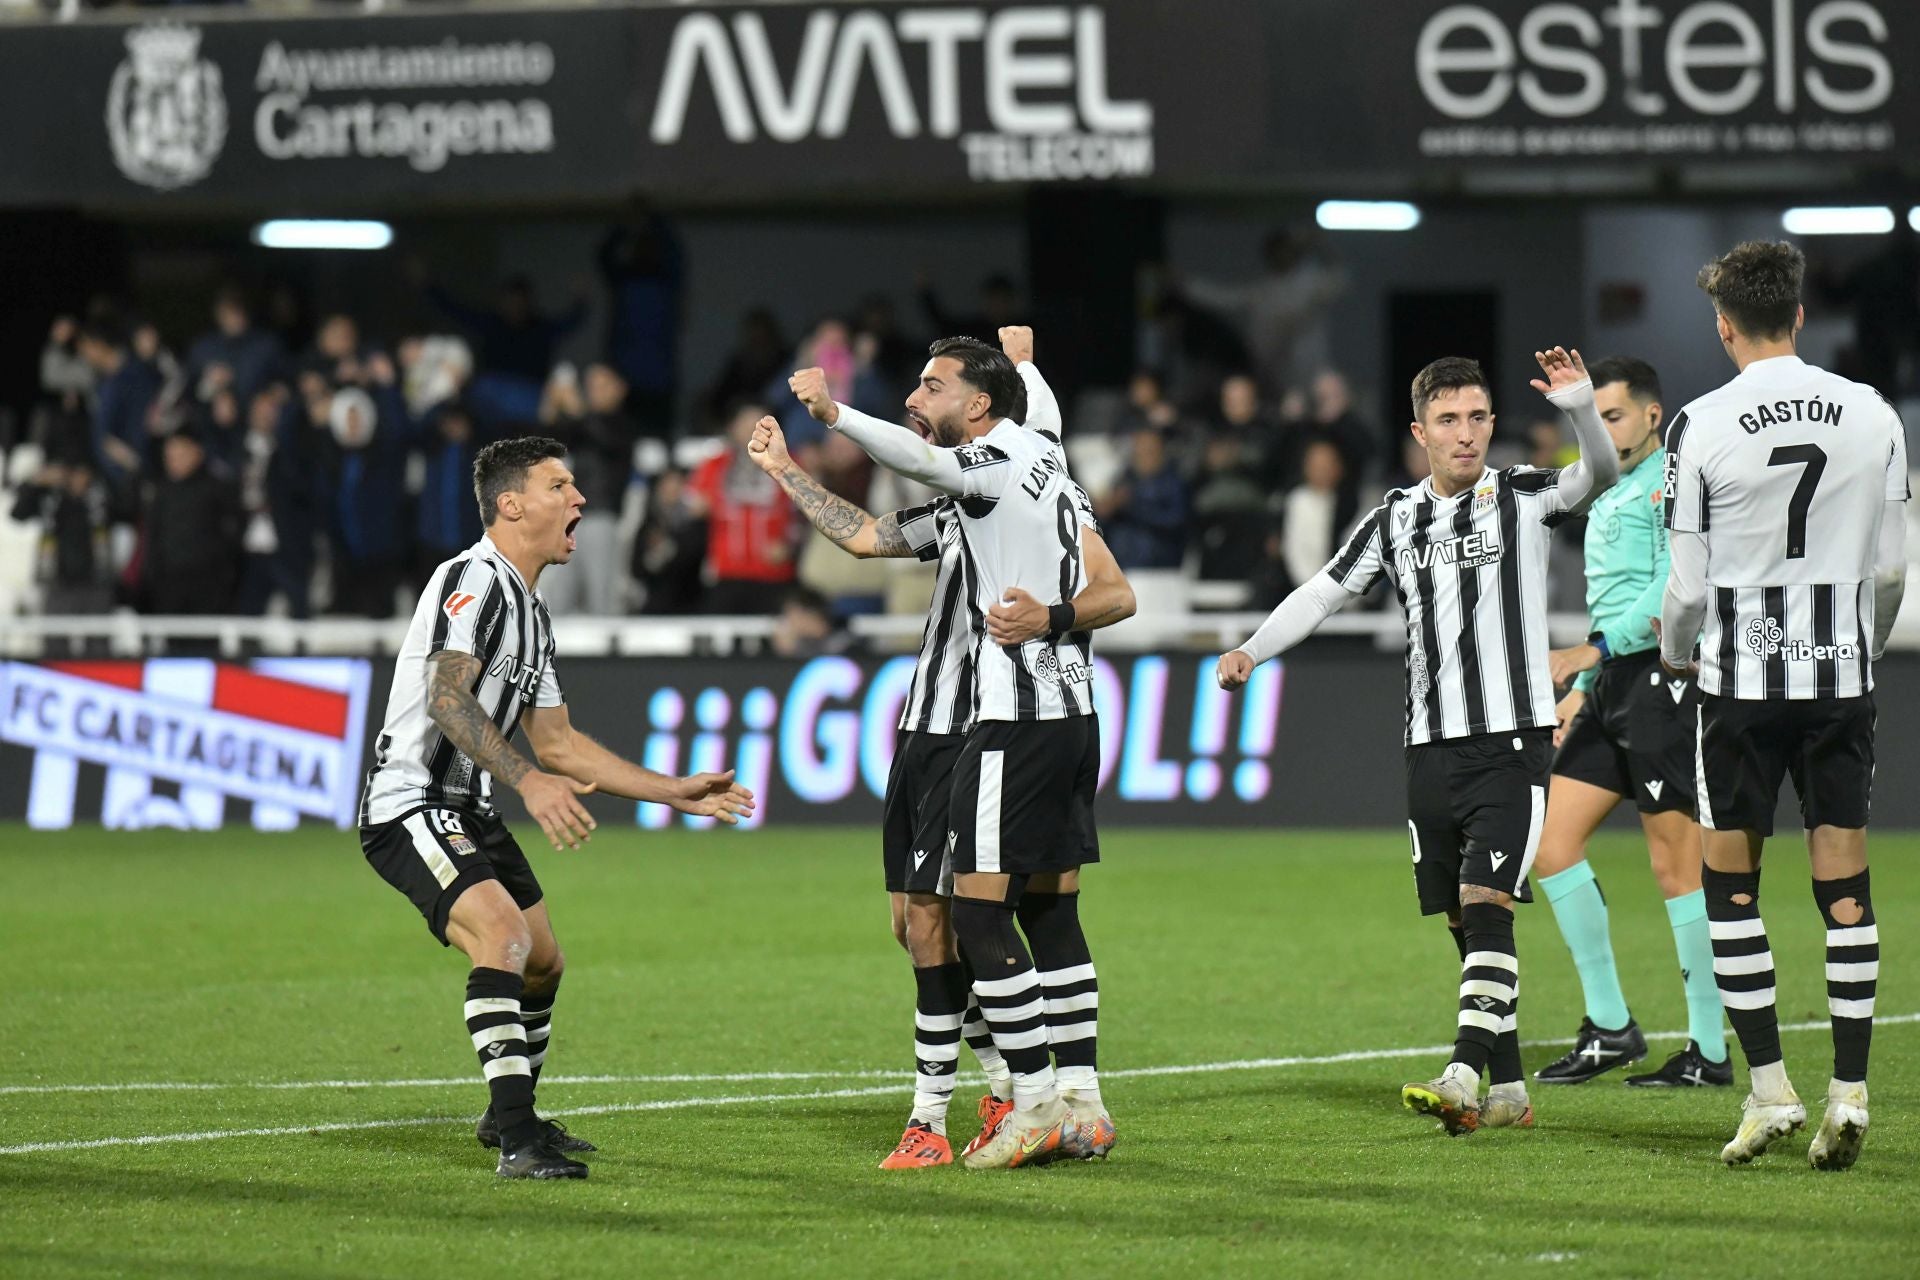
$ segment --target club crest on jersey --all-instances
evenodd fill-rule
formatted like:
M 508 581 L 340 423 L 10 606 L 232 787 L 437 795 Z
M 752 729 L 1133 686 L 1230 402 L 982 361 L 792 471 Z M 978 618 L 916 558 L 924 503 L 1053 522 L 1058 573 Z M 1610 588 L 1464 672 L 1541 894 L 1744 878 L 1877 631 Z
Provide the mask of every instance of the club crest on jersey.
M 1471 512 L 1476 514 L 1493 506 L 1496 500 L 1495 487 L 1493 481 L 1489 480 L 1475 490 L 1471 508 Z
M 499 658 L 489 671 L 490 675 L 501 680 L 506 684 L 517 688 L 523 699 L 531 700 L 539 684 L 541 669 L 536 665 L 524 663 L 517 657 L 507 655 Z
M 1859 658 L 1860 648 L 1853 643 L 1819 644 L 1801 639 L 1788 639 L 1780 621 L 1770 617 L 1758 617 L 1748 622 L 1742 630 L 1742 642 L 1749 651 L 1764 659 L 1781 658 L 1796 662 L 1837 660 L 1850 661 Z
M 1458 537 L 1435 540 L 1419 547 L 1408 546 L 1399 550 L 1397 557 L 1398 568 L 1402 574 L 1452 565 L 1464 568 L 1474 568 L 1498 562 L 1502 555 L 1497 533 L 1490 529 Z

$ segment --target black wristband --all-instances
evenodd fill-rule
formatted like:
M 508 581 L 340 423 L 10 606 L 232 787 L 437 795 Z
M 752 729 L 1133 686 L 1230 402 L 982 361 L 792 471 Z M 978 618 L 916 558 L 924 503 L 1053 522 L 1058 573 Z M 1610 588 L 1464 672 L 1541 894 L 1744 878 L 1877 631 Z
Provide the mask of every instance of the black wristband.
M 1069 602 L 1049 606 L 1049 638 L 1056 638 L 1074 629 L 1076 614 L 1074 606 Z

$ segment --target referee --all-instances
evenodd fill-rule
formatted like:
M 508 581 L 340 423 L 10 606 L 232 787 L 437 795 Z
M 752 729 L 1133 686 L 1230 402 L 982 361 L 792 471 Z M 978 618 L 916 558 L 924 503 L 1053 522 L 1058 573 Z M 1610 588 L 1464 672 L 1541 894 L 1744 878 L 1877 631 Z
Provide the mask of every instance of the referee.
M 1468 1133 L 1480 1126 L 1530 1125 L 1533 1117 L 1522 1079 L 1516 1023 L 1517 979 L 1512 902 L 1526 898 L 1526 880 L 1540 837 L 1555 721 L 1546 632 L 1550 526 L 1586 507 L 1619 478 L 1619 464 L 1579 354 L 1559 347 L 1534 354 L 1546 378 L 1532 383 L 1571 419 L 1581 459 L 1565 469 L 1487 469 L 1485 457 L 1494 426 L 1490 387 L 1477 361 L 1448 357 L 1427 366 L 1412 382 L 1413 436 L 1427 451 L 1432 476 L 1415 487 L 1393 491 L 1360 524 L 1326 570 L 1290 594 L 1245 645 L 1220 657 L 1218 675 L 1222 688 L 1240 689 L 1258 664 L 1304 641 L 1330 613 L 1383 578 L 1391 578 L 1404 608 L 1408 635 L 1406 701 L 1407 789 L 1414 872 L 1422 913 L 1446 915 L 1462 963 L 1456 1039 L 1451 1062 L 1439 1077 L 1402 1088 L 1404 1105 L 1439 1118 L 1450 1133 Z M 1484 1105 L 1478 1090 L 1483 1069 L 1493 1085 Z

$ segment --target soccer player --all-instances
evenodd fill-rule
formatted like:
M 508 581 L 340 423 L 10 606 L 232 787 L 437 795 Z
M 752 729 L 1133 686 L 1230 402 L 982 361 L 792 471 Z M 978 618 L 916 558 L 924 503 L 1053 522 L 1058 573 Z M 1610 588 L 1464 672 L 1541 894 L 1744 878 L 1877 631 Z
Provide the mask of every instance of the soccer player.
M 1556 686 L 1578 673 L 1558 709 L 1557 755 L 1535 871 L 1580 975 L 1586 1007 L 1573 1050 L 1533 1074 L 1542 1083 L 1580 1083 L 1647 1054 L 1646 1040 L 1629 1011 L 1616 971 L 1605 899 L 1585 852 L 1588 840 L 1621 800 L 1631 796 L 1639 815 L 1674 936 L 1688 1009 L 1689 1043 L 1657 1070 L 1628 1077 L 1627 1084 L 1649 1088 L 1732 1084 L 1700 878 L 1700 832 L 1693 818 L 1695 691 L 1691 681 L 1662 676 L 1654 627 L 1666 586 L 1668 560 L 1663 508 L 1664 456 L 1659 443 L 1665 419 L 1658 373 L 1643 360 L 1616 357 L 1591 366 L 1598 409 L 1618 451 L 1622 480 L 1595 501 L 1587 517 L 1584 550 L 1591 632 L 1586 643 L 1549 655 Z
M 1721 1154 L 1728 1165 L 1748 1162 L 1805 1123 L 1805 1110 L 1787 1077 L 1779 1041 L 1773 959 L 1759 907 L 1760 862 L 1784 774 L 1795 781 L 1810 855 L 1814 898 L 1826 926 L 1826 976 L 1835 1057 L 1825 1113 L 1807 1154 L 1815 1169 L 1845 1169 L 1855 1164 L 1868 1123 L 1867 1071 L 1879 953 L 1865 845 L 1875 751 L 1872 659 L 1882 653 L 1905 589 L 1904 505 L 1909 495 L 1904 432 L 1896 412 L 1874 389 L 1806 364 L 1795 354 L 1805 257 L 1789 243 L 1748 242 L 1702 268 L 1698 282 L 1714 303 L 1720 341 L 1740 373 L 1729 383 L 1686 406 L 1668 428 L 1665 503 L 1672 561 L 1662 616 L 1662 662 L 1676 678 L 1689 669 L 1699 636 L 1698 811 L 1705 833 L 1703 883 L 1718 988 L 1750 1069 L 1750 1088 L 1738 1130 Z
M 856 557 L 914 557 L 939 564 L 912 685 L 902 709 L 884 808 L 883 865 L 895 936 L 912 960 L 916 977 L 915 1102 L 902 1138 L 879 1167 L 889 1169 L 927 1167 L 952 1163 L 946 1128 L 962 1029 L 988 1075 L 990 1090 L 981 1103 L 982 1130 L 969 1149 L 985 1141 L 1011 1109 L 1011 1075 L 987 1032 L 952 934 L 949 904 L 952 877 L 945 854 L 951 772 L 972 716 L 974 619 L 969 618 L 956 512 L 949 497 L 878 518 L 827 492 L 789 457 L 777 420 L 762 418 L 748 454 L 780 484 L 803 515 L 836 544 Z M 1019 911 L 1047 993 L 1049 1041 L 1058 1056 L 1085 1056 L 1085 1063 L 1058 1063 L 1063 1080 L 1084 1069 L 1091 1085 L 1097 1034 L 1097 985 L 1089 960 L 1078 959 L 1077 880 L 1046 894 L 1029 889 Z M 1087 549 L 1088 586 L 1073 600 L 1070 631 L 1107 626 L 1133 615 L 1133 592 L 1098 534 L 1085 496 L 1076 489 L 1077 512 Z M 1029 386 L 1027 428 L 1058 433 L 1058 406 L 1031 362 L 1031 330 L 1002 328 L 1003 348 Z M 1047 633 L 1052 612 L 1022 591 L 1013 602 L 994 606 L 985 624 L 997 642 L 1018 643 Z
M 566 1154 L 595 1148 L 535 1113 L 535 1086 L 548 1050 L 553 1002 L 564 966 L 540 883 L 490 799 L 495 779 L 515 789 L 555 850 L 579 847 L 597 825 L 579 798 L 596 790 L 733 823 L 753 810 L 753 796 L 727 772 L 672 778 L 627 762 L 572 726 L 556 672 L 552 621 L 536 586 L 545 567 L 570 562 L 584 502 L 556 440 L 526 436 L 490 444 L 474 460 L 474 485 L 486 533 L 471 549 L 439 566 L 417 606 L 397 659 L 385 720 L 361 801 L 361 842 L 371 867 L 418 908 L 436 941 L 458 947 L 473 964 L 466 983 L 465 1019 L 491 1099 L 475 1131 L 482 1146 L 501 1148 L 496 1173 L 507 1178 L 585 1178 L 589 1168 Z M 510 744 L 516 727 L 523 727 L 539 767 Z
M 953 875 L 951 917 L 959 952 L 974 974 L 972 989 L 1012 1077 L 1013 1111 L 988 1140 L 963 1157 L 969 1168 L 1012 1167 L 1103 1154 L 1114 1133 L 1088 1062 L 1083 1087 L 1060 1089 L 1049 1048 L 1048 994 L 1014 920 L 1029 888 L 1066 890 L 1062 876 L 1098 859 L 1092 804 L 1100 757 L 1092 699 L 1090 638 L 1065 613 L 1087 582 L 1080 513 L 1058 443 L 1009 416 L 1021 405 L 1023 376 L 1005 354 L 968 338 L 937 341 L 906 408 L 916 430 L 888 424 L 831 401 L 820 383 L 795 376 L 793 387 L 815 418 L 861 446 L 878 463 L 955 498 L 962 559 L 958 581 L 972 625 L 974 720 L 953 767 L 947 849 Z M 1002 648 L 989 633 L 985 619 L 1017 589 L 1059 612 L 1053 630 L 1027 642 Z M 1093 975 L 1076 916 L 1071 932 L 1079 947 L 1072 969 Z
M 1218 683 L 1231 691 L 1244 686 L 1257 665 L 1305 640 L 1335 609 L 1390 576 L 1404 608 L 1407 628 L 1406 774 L 1413 867 L 1422 913 L 1446 915 L 1462 964 L 1453 1058 L 1439 1077 L 1403 1087 L 1403 1104 L 1436 1117 L 1455 1135 L 1486 1126 L 1532 1125 L 1516 1030 L 1518 976 L 1512 903 L 1525 899 L 1544 816 L 1555 712 L 1546 638 L 1549 525 L 1586 507 L 1617 480 L 1620 466 L 1579 354 L 1559 347 L 1535 355 L 1546 378 L 1532 383 L 1572 421 L 1580 460 L 1558 471 L 1521 466 L 1492 472 L 1484 461 L 1495 423 L 1488 380 L 1473 359 L 1445 358 L 1428 365 L 1412 382 L 1413 436 L 1427 451 L 1432 475 L 1416 487 L 1395 490 L 1361 522 L 1326 570 L 1291 593 L 1243 646 L 1219 658 Z M 1492 1083 L 1484 1105 L 1478 1090 L 1483 1069 Z

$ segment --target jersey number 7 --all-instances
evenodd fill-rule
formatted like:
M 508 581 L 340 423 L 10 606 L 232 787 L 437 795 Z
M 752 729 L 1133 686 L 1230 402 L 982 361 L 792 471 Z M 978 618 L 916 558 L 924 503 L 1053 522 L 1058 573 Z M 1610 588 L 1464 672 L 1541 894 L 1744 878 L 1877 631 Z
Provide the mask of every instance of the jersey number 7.
M 1809 510 L 1827 461 L 1827 455 L 1816 445 L 1803 444 L 1776 447 L 1769 456 L 1768 467 L 1803 466 L 1802 475 L 1789 502 L 1785 559 L 1805 558 L 1806 540 Z

